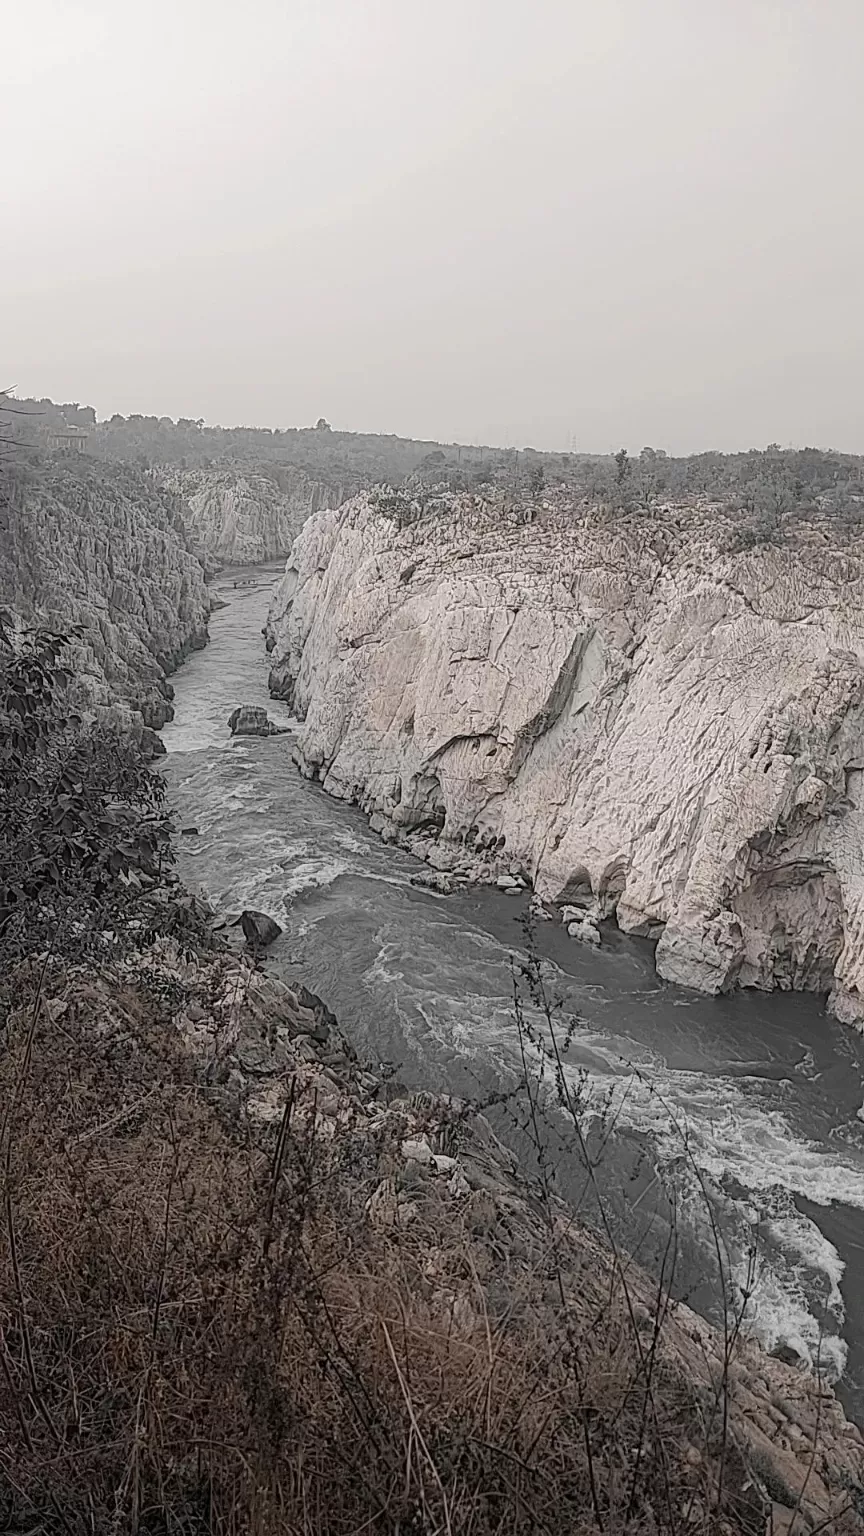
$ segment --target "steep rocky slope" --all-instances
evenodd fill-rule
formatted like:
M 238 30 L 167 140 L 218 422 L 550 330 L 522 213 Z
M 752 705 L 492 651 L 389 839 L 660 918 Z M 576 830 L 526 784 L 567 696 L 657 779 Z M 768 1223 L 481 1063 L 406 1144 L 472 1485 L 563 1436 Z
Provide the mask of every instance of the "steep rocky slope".
M 306 719 L 298 750 L 299 764 L 331 793 L 362 803 L 384 835 L 402 839 L 438 867 L 484 876 L 523 871 L 545 898 L 582 904 L 631 932 L 658 936 L 657 967 L 665 977 L 713 992 L 741 985 L 831 990 L 835 1012 L 859 1023 L 864 1017 L 864 554 L 860 540 L 837 548 L 829 522 L 799 524 L 793 541 L 731 554 L 730 525 L 716 507 L 698 505 L 612 519 L 554 498 L 518 512 L 472 498 L 443 496 L 421 514 L 401 499 L 361 497 L 310 520 L 297 540 L 271 611 L 272 689 Z
M 167 484 L 180 495 L 182 516 L 193 541 L 217 564 L 234 565 L 263 563 L 285 556 L 306 519 L 320 508 L 335 507 L 344 499 L 345 487 L 339 477 L 318 478 L 295 466 L 285 465 L 266 473 L 241 466 L 196 469 L 169 476 Z
M 298 983 L 287 986 L 254 971 L 245 957 L 159 933 L 152 942 L 99 965 L 22 966 L 0 984 L 8 1024 L 0 1074 L 9 1127 L 0 1178 L 2 1220 L 19 1241 L 0 1244 L 0 1280 L 8 1358 L 0 1383 L 0 1427 L 6 1460 L 17 1473 L 0 1488 L 0 1509 L 10 1530 L 30 1528 L 32 1508 L 64 1511 L 40 1529 L 133 1529 L 141 1504 L 159 1528 L 200 1529 L 203 1485 L 208 1529 L 253 1528 L 261 1532 L 383 1529 L 381 1510 L 424 1508 L 429 1517 L 388 1528 L 491 1532 L 692 1531 L 708 1536 L 766 1536 L 817 1531 L 856 1536 L 864 1530 L 864 1442 L 824 1380 L 768 1356 L 737 1327 L 725 1337 L 671 1297 L 675 1257 L 658 1284 L 603 1241 L 559 1201 L 546 1182 L 529 1179 L 471 1105 L 427 1093 L 410 1095 L 360 1064 L 323 1003 Z M 197 909 L 191 898 L 164 893 L 162 929 Z M 33 1381 L 50 1391 L 51 1415 L 34 1400 Z
M 204 644 L 210 604 L 201 564 L 191 551 L 175 498 L 158 489 L 150 478 L 124 466 L 50 459 L 7 468 L 0 483 L 0 604 L 27 623 L 37 620 L 64 630 L 80 625 L 71 659 L 77 697 L 97 706 L 126 706 L 154 729 L 171 716 L 171 689 L 165 678 L 191 649 Z

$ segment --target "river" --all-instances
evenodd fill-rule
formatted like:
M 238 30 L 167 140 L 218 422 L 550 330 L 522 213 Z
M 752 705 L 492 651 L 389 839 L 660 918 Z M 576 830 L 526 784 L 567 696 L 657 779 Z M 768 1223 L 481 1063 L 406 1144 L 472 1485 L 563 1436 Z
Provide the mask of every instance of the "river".
M 709 1313 L 718 1306 L 716 1241 L 706 1203 L 710 1203 L 730 1288 L 745 1281 L 749 1253 L 756 1253 L 756 1284 L 745 1317 L 769 1348 L 784 1342 L 837 1378 L 849 1411 L 864 1422 L 864 1122 L 864 1037 L 826 1016 L 823 1000 L 809 995 L 742 993 L 713 1000 L 659 981 L 649 945 L 608 930 L 598 951 L 579 944 L 549 922 L 537 924 L 534 940 L 562 1022 L 576 1021 L 566 1059 L 567 1078 L 602 1156 L 590 1181 L 555 1113 L 550 1134 L 564 1193 L 589 1207 L 598 1184 L 616 1230 L 650 1267 L 665 1249 L 674 1206 L 679 1248 L 677 1290 Z M 168 754 L 161 762 L 179 823 L 179 874 L 227 914 L 248 905 L 268 912 L 285 928 L 266 960 L 272 974 L 298 978 L 324 998 L 362 1057 L 392 1063 L 410 1086 L 492 1097 L 519 1088 L 520 1049 L 514 1010 L 511 958 L 525 956 L 524 901 L 485 887 L 445 898 L 411 886 L 421 864 L 372 835 L 363 816 L 303 779 L 291 761 L 291 737 L 230 740 L 226 720 L 237 703 L 265 703 L 273 720 L 291 726 L 286 708 L 269 700 L 262 628 L 278 566 L 223 572 L 212 585 L 227 605 L 211 617 L 209 647 L 192 655 L 175 677 L 175 719 L 162 730 Z M 525 1095 L 491 1109 L 499 1133 L 529 1156 L 517 1119 Z

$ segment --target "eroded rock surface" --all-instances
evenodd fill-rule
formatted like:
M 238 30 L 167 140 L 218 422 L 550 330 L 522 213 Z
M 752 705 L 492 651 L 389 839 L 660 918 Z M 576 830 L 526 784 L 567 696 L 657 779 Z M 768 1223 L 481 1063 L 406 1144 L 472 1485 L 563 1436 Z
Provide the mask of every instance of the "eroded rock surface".
M 864 1018 L 864 559 L 860 540 L 838 547 L 828 526 L 801 525 L 794 543 L 729 553 L 730 523 L 708 504 L 604 520 L 597 512 L 550 498 L 528 523 L 502 505 L 446 495 L 407 527 L 365 495 L 310 519 L 295 544 L 270 614 L 271 690 L 306 721 L 297 749 L 298 764 L 330 792 L 362 804 L 383 836 L 399 840 L 440 868 L 486 878 L 522 872 L 543 898 L 589 907 L 594 917 L 615 915 L 623 930 L 658 937 L 657 968 L 665 977 L 715 993 L 739 985 L 831 990 L 833 1009 L 851 1022 Z
M 75 675 L 72 694 L 80 703 L 126 714 L 152 750 L 156 744 L 146 735 L 172 717 L 172 690 L 166 678 L 191 650 L 205 645 L 210 605 L 202 567 L 191 551 L 174 499 L 162 494 L 150 478 L 126 466 L 54 460 L 39 466 L 8 470 L 0 500 L 0 602 L 25 623 L 43 622 L 65 632 L 78 625 L 81 631 L 70 650 L 70 666 Z
M 207 468 L 172 474 L 168 482 L 184 500 L 183 516 L 190 534 L 210 559 L 224 565 L 259 564 L 285 556 L 306 519 L 321 508 L 338 506 L 346 491 L 341 481 L 318 478 L 299 467 L 285 464 L 266 473 L 252 468 Z

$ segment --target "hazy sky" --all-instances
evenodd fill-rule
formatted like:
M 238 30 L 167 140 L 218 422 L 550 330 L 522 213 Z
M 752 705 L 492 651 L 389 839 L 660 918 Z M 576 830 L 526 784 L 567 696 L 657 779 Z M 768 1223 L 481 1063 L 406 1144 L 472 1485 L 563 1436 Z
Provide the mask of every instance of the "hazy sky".
M 0 41 L 0 210 L 0 385 L 94 404 L 100 414 L 136 411 L 267 425 L 307 424 L 323 413 L 335 426 L 433 437 L 602 450 L 651 444 L 671 451 L 809 442 L 864 452 L 864 0 L 32 0 L 4 8 Z

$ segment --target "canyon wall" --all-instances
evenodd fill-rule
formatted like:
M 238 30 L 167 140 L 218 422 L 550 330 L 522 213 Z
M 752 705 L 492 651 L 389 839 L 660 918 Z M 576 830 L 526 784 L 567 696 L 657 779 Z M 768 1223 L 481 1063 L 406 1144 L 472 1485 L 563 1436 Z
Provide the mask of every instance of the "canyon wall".
M 306 519 L 321 508 L 339 506 L 347 489 L 339 477 L 319 478 L 292 464 L 272 468 L 268 473 L 244 467 L 209 467 L 170 474 L 166 482 L 182 499 L 181 513 L 191 538 L 209 562 L 218 565 L 260 564 L 286 556 Z
M 0 605 L 25 623 L 45 623 L 62 631 L 81 626 L 69 657 L 75 676 L 73 695 L 80 703 L 132 713 L 137 727 L 157 728 L 172 716 L 169 674 L 190 650 L 206 643 L 210 602 L 201 565 L 191 550 L 175 499 L 160 491 L 151 478 L 125 466 L 56 459 L 4 467 L 0 496 Z
M 327 791 L 361 804 L 384 836 L 399 840 L 437 867 L 484 878 L 522 872 L 544 899 L 581 905 L 632 932 L 656 937 L 659 974 L 714 993 L 739 985 L 829 990 L 837 1014 L 859 1024 L 864 1016 L 864 554 L 860 540 L 839 547 L 826 526 L 801 524 L 794 542 L 731 553 L 730 522 L 716 507 L 695 505 L 613 518 L 552 498 L 528 511 L 446 494 L 420 512 L 394 497 L 363 496 L 311 518 L 298 537 L 270 612 L 271 688 L 304 719 L 297 760 Z

